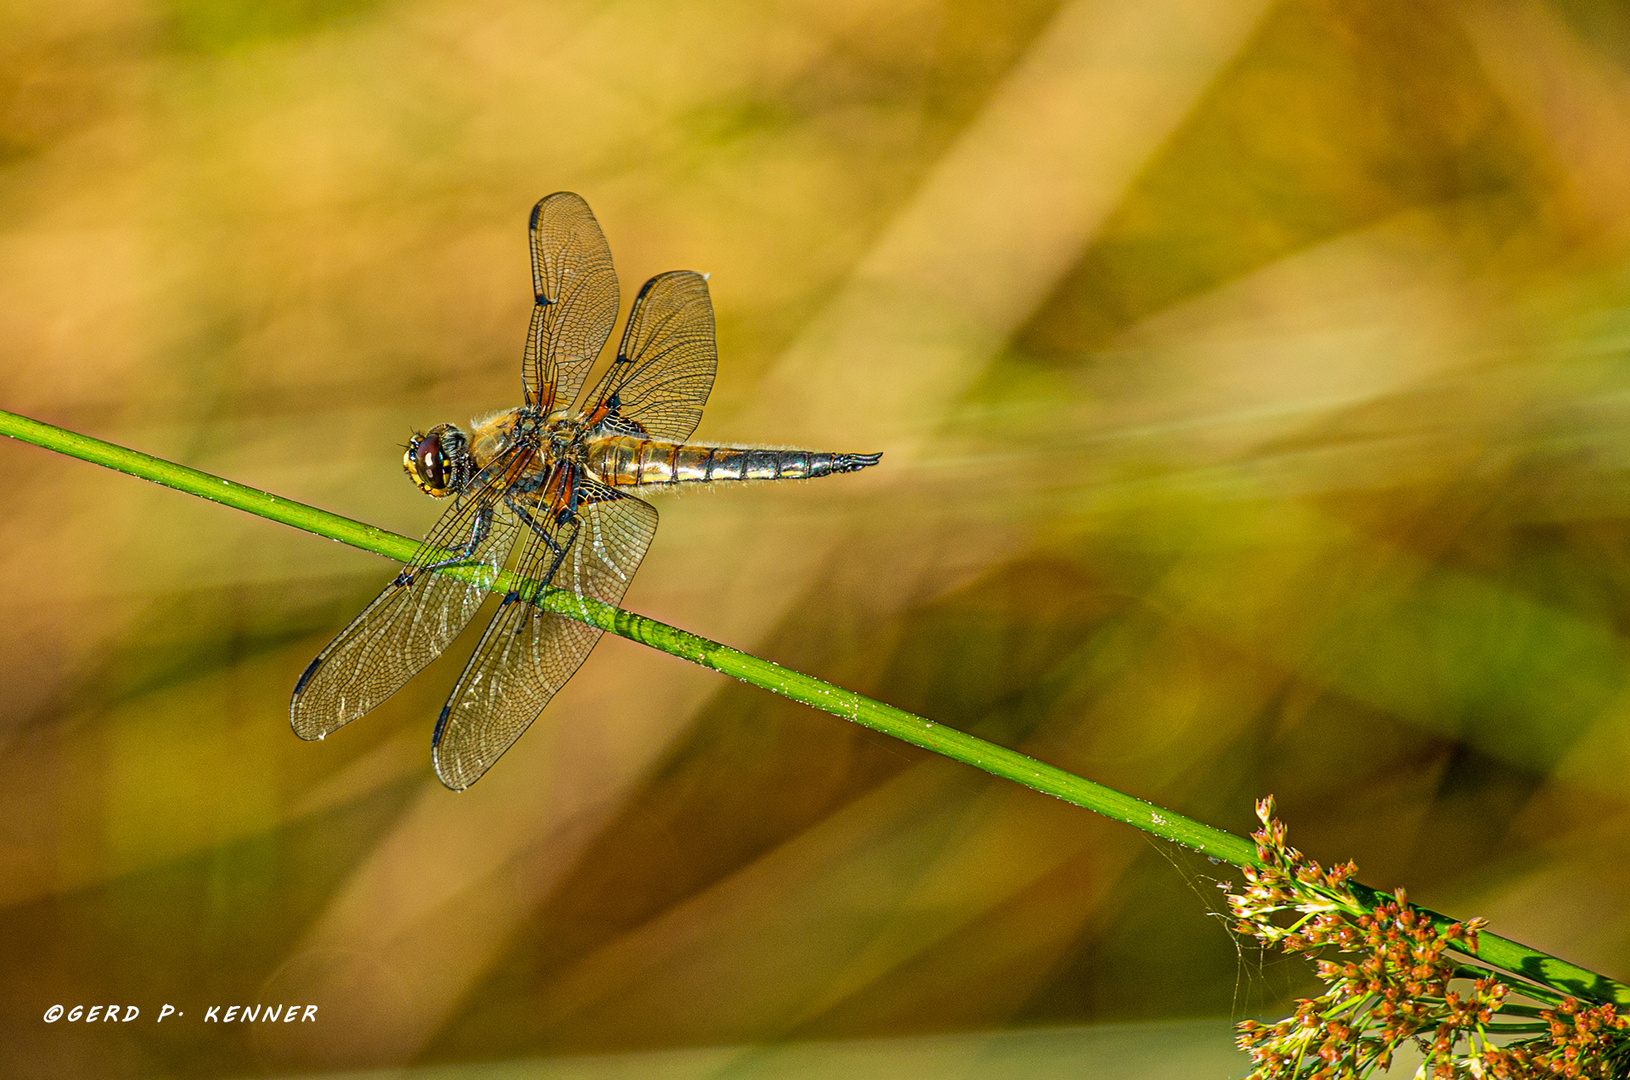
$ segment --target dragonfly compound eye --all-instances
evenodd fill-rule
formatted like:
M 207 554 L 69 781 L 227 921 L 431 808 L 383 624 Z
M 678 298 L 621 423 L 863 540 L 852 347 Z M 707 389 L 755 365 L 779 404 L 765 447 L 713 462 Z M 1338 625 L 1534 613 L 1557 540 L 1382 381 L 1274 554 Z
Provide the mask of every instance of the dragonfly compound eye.
M 448 470 L 438 437 L 434 432 L 428 435 L 416 435 L 410 443 L 404 456 L 404 466 L 409 475 L 424 492 L 434 497 L 442 497 L 449 493 Z

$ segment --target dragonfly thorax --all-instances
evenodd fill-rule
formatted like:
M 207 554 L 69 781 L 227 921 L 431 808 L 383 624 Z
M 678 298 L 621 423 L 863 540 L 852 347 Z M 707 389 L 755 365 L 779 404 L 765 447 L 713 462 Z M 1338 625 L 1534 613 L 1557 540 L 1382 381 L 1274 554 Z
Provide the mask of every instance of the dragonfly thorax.
M 545 420 L 542 443 L 545 450 L 554 462 L 578 461 L 582 456 L 582 445 L 585 432 L 581 416 L 562 411 L 552 414 Z

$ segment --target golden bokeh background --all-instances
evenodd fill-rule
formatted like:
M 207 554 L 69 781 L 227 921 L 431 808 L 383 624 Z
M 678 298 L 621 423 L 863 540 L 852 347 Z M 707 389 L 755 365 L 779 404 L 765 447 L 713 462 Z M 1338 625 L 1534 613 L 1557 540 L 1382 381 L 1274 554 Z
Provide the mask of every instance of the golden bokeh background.
M 661 497 L 662 526 L 626 606 L 1028 752 L 1221 827 L 1247 832 L 1254 797 L 1274 792 L 1299 846 L 1414 898 L 1623 980 L 1630 968 L 1630 16 L 1617 0 L 705 0 L 683 4 L 421 0 L 68 0 L 0 6 L 0 405 L 414 535 L 439 512 L 399 472 L 409 430 L 514 405 L 530 298 L 524 225 L 532 202 L 557 188 L 582 192 L 607 231 L 626 296 L 656 271 L 711 271 L 722 364 L 700 439 L 886 452 L 882 467 L 848 478 Z M 475 635 L 368 719 L 317 745 L 289 733 L 287 694 L 312 655 L 393 573 L 382 559 L 17 443 L 0 444 L 0 1074 L 10 1077 L 218 1077 L 410 1066 L 408 1075 L 521 1076 L 1240 1076 L 1227 1021 L 1280 1008 L 1308 976 L 1236 945 L 1214 914 L 1223 870 L 1056 802 L 620 640 L 606 640 L 528 735 L 470 792 L 448 793 L 429 772 L 429 727 Z M 317 1003 L 314 1024 L 207 1023 L 209 1005 Z M 134 1023 L 43 1023 L 51 1004 L 138 1005 Z

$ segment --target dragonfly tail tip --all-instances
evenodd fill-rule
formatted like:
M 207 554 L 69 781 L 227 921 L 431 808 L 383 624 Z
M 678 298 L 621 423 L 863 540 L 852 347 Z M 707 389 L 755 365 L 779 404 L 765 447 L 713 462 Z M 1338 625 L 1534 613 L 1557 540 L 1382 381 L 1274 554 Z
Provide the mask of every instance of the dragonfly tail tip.
M 878 464 L 882 456 L 881 452 L 868 454 L 848 454 L 834 455 L 833 462 L 833 472 L 852 472 Z

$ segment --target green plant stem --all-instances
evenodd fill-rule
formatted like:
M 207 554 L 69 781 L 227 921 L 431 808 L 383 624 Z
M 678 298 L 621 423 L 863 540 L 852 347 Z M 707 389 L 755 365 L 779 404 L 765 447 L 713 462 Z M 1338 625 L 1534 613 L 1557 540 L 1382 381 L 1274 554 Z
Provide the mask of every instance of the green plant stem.
M 677 628 L 549 587 L 537 601 L 542 607 L 738 679 L 1121 822 L 1238 867 L 1261 867 L 1254 843 L 1011 750 Z M 0 410 L 1 434 L 192 494 L 402 562 L 408 561 L 420 545 L 415 540 L 133 450 Z M 1564 993 L 1599 1001 L 1630 1005 L 1630 987 L 1513 941 L 1485 932 L 1480 935 L 1476 959 Z M 1355 893 L 1372 908 L 1381 897 L 1375 891 L 1354 883 Z M 1443 927 L 1454 921 L 1434 912 L 1418 909 Z M 508 591 L 516 582 L 506 574 L 493 588 Z
M 1498 1034 L 1544 1034 L 1548 1029 L 1548 1025 L 1541 1023 L 1530 1024 L 1512 1023 L 1501 1023 L 1491 1022 L 1483 1026 L 1483 1031 Z

